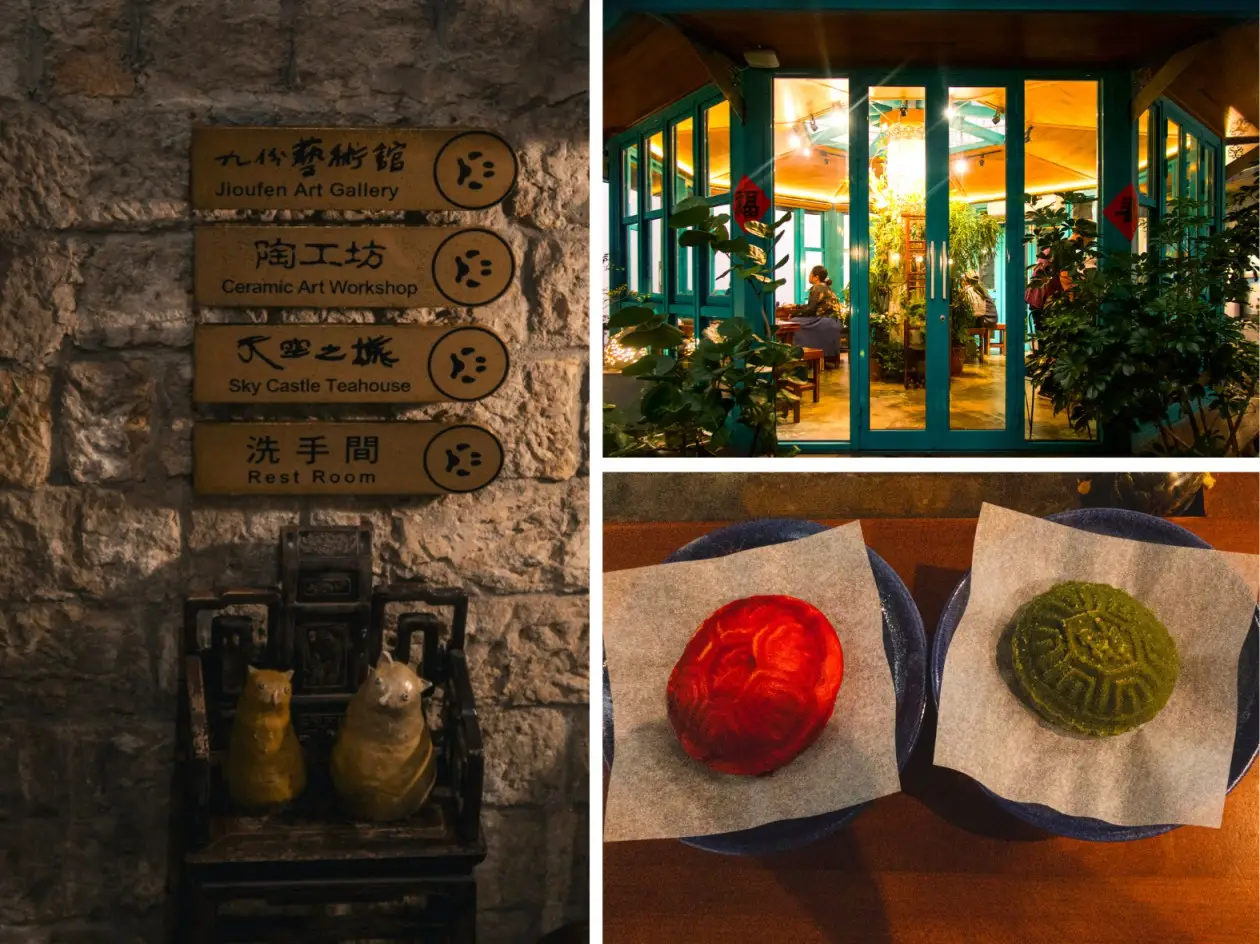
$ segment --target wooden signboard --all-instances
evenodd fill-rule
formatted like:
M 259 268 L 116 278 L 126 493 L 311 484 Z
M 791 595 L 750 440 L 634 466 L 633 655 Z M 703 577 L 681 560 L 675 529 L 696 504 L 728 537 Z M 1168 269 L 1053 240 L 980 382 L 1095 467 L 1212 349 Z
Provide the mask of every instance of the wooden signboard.
M 510 359 L 504 343 L 490 329 L 477 325 L 241 325 L 198 325 L 195 331 L 194 401 L 201 403 L 414 403 L 479 400 L 495 392 L 506 379 Z
M 192 131 L 192 205 L 197 209 L 479 210 L 498 204 L 512 191 L 519 165 L 510 144 L 493 132 L 478 130 L 377 127 L 346 128 L 203 126 Z
M 194 296 L 198 304 L 226 307 L 310 307 L 407 308 L 450 306 L 473 307 L 490 303 L 507 291 L 515 275 L 515 259 L 505 239 L 488 229 L 391 226 L 294 226 L 217 224 L 198 226 L 195 233 Z
M 496 436 L 477 426 L 421 422 L 246 422 L 197 424 L 194 429 L 194 484 L 197 494 L 244 495 L 282 494 L 409 495 L 471 492 L 490 484 L 502 469 L 503 449 Z

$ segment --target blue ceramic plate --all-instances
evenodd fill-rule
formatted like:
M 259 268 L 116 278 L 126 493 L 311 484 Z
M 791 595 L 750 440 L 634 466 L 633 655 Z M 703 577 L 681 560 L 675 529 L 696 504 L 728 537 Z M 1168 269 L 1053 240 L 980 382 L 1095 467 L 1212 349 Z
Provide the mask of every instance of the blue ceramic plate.
M 899 767 L 904 767 L 917 740 L 926 704 L 927 643 L 921 617 L 911 595 L 898 576 L 875 552 L 867 549 L 883 612 L 883 642 L 892 672 L 897 701 L 896 742 Z M 709 851 L 734 855 L 759 855 L 780 852 L 810 844 L 840 829 L 869 806 L 869 802 L 826 814 L 776 822 L 735 832 L 683 839 L 686 844 Z M 759 519 L 728 526 L 698 538 L 667 557 L 666 563 L 716 558 L 749 549 L 792 541 L 828 530 L 824 525 L 793 519 Z M 613 710 L 608 673 L 604 668 L 604 765 L 611 767 L 613 760 Z
M 1208 544 L 1187 530 L 1167 520 L 1128 510 L 1099 508 L 1073 510 L 1051 515 L 1048 520 L 1093 533 L 1173 546 L 1211 548 Z M 1257 664 L 1260 653 L 1260 614 L 1258 610 L 1242 649 L 1238 673 L 1238 720 L 1229 777 L 1229 791 L 1234 788 L 1255 760 L 1260 742 L 1260 729 L 1257 725 L 1259 690 Z M 1090 818 L 1068 816 L 1043 805 L 1018 803 L 1000 797 L 979 785 L 999 805 L 1017 817 L 1047 832 L 1081 840 L 1115 842 L 1155 837 L 1175 829 L 1176 825 L 1156 825 L 1133 827 L 1118 826 Z M 940 617 L 933 647 L 931 673 L 934 703 L 939 705 L 941 681 L 948 647 L 968 602 L 971 575 L 968 571 L 952 593 Z

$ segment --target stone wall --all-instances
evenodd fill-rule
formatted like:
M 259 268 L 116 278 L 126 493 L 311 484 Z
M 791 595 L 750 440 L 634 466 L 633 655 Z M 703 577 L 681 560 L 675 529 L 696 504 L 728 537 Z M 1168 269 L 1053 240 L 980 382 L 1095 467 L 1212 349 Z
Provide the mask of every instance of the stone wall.
M 286 522 L 373 523 L 381 579 L 420 577 L 471 592 L 471 657 L 486 744 L 488 861 L 480 870 L 483 941 L 524 942 L 587 911 L 588 520 L 585 392 L 588 291 L 587 4 L 582 0 L 224 0 L 0 0 L 0 759 L 0 942 L 160 941 L 164 932 L 180 598 L 192 588 L 274 579 L 277 532 Z M 484 403 L 357 415 L 472 419 L 499 434 L 508 454 L 501 479 L 480 493 L 427 500 L 205 500 L 191 490 L 191 336 L 195 319 L 457 322 L 474 320 L 470 311 L 232 313 L 194 308 L 191 297 L 190 127 L 197 123 L 480 125 L 501 131 L 518 149 L 522 173 L 516 195 L 475 219 L 507 234 L 521 263 L 516 286 L 476 316 L 505 338 L 515 362 L 509 383 Z M 460 214 L 406 214 L 414 224 L 459 223 Z M 244 410 L 202 416 L 249 417 Z

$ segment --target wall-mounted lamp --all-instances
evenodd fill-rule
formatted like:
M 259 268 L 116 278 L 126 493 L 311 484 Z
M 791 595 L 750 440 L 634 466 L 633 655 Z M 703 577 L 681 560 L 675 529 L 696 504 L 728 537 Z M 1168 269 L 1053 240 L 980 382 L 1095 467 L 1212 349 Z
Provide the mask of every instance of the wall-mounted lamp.
M 774 69 L 779 67 L 779 60 L 775 49 L 766 47 L 758 47 L 745 50 L 744 57 L 746 62 L 750 67 L 762 69 Z
M 1024 137 L 1024 140 L 1026 144 L 1031 141 L 1034 126 L 1029 126 L 1026 130 Z

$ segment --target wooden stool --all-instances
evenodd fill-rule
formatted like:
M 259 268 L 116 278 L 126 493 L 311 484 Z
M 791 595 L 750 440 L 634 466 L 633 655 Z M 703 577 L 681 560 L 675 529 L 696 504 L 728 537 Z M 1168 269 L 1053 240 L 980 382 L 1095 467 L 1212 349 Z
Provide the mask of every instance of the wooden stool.
M 822 349 L 812 348 L 803 348 L 802 360 L 811 370 L 811 381 L 813 396 L 813 402 L 819 402 L 821 389 L 821 371 L 824 359 Z
M 1006 326 L 1003 322 L 992 325 L 989 345 L 990 349 L 996 347 L 1003 356 L 1006 354 Z M 1000 340 L 993 340 L 993 333 L 1000 333 Z

